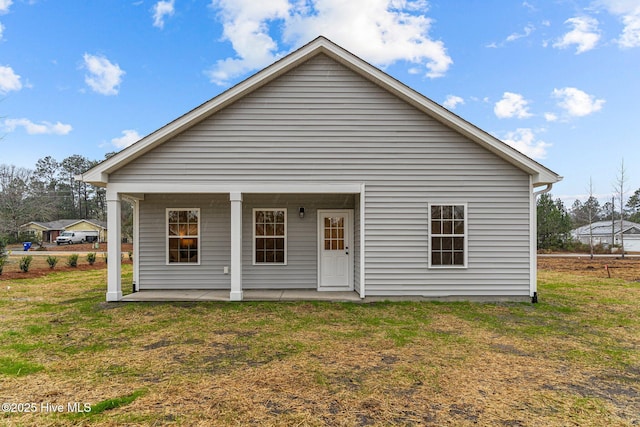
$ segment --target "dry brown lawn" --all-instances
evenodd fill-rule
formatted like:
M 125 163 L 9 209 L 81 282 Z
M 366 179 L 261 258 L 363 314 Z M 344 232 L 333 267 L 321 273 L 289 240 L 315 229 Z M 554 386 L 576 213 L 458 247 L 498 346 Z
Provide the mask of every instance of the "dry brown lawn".
M 634 426 L 640 423 L 640 260 L 611 264 L 611 280 L 604 269 L 582 261 L 544 260 L 539 271 L 540 303 L 387 303 L 365 304 L 319 303 L 104 303 L 105 269 L 58 273 L 41 278 L 0 281 L 0 402 L 36 404 L 34 413 L 0 412 L 0 425 L 182 425 L 421 426 Z M 68 403 L 90 404 L 91 411 L 80 415 L 68 410 Z M 47 412 L 48 404 L 64 406 L 63 414 Z M 125 280 L 130 280 L 130 266 L 124 265 Z

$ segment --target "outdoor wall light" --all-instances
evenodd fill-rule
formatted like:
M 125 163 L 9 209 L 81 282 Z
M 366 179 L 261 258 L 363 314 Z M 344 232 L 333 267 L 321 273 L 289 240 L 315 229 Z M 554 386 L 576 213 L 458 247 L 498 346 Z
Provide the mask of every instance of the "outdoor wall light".
M 302 220 L 303 219 L 305 215 L 305 211 L 304 207 L 300 207 L 299 210 L 299 216 Z

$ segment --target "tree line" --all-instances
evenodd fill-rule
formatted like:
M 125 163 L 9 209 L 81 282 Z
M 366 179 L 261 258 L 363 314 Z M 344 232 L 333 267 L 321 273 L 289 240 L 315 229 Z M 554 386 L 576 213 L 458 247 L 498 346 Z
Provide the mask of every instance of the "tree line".
M 60 161 L 50 156 L 39 159 L 33 169 L 4 164 L 0 164 L 0 237 L 10 242 L 18 242 L 23 240 L 20 231 L 20 225 L 33 221 L 46 222 L 61 219 L 87 219 L 106 220 L 106 189 L 74 179 L 79 175 L 98 164 L 98 160 L 92 160 L 80 155 L 72 155 Z M 124 224 L 130 223 L 130 210 L 123 204 L 125 220 Z M 106 159 L 115 153 L 108 153 Z
M 637 189 L 626 201 L 620 210 L 620 202 L 623 198 L 613 196 L 611 200 L 601 204 L 599 200 L 592 195 L 585 201 L 575 200 L 571 208 L 567 208 L 560 198 L 554 200 L 551 194 L 542 194 L 537 201 L 538 241 L 538 249 L 559 250 L 569 250 L 574 249 L 577 243 L 572 240 L 570 230 L 600 221 L 613 221 L 618 222 L 622 219 L 628 221 L 640 223 L 640 189 Z

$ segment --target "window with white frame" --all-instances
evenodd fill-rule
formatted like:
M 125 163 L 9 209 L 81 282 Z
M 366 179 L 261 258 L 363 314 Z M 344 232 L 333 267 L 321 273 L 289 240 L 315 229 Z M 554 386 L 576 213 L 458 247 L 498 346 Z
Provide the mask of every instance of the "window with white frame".
M 254 264 L 278 264 L 285 265 L 287 260 L 287 246 L 286 242 L 287 236 L 287 209 L 253 209 L 254 235 Z
M 166 210 L 167 236 L 167 264 L 199 264 L 200 222 L 200 208 L 170 208 Z
M 431 204 L 430 209 L 430 256 L 429 265 L 432 267 L 466 267 L 467 244 L 466 239 L 466 205 L 462 204 Z

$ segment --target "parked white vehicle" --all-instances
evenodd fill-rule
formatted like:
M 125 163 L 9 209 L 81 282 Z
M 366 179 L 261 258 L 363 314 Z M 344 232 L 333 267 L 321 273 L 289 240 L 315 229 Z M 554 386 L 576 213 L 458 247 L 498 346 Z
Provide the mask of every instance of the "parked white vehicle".
M 80 243 L 98 241 L 98 231 L 63 231 L 56 239 L 56 245 L 67 244 L 73 244 Z

